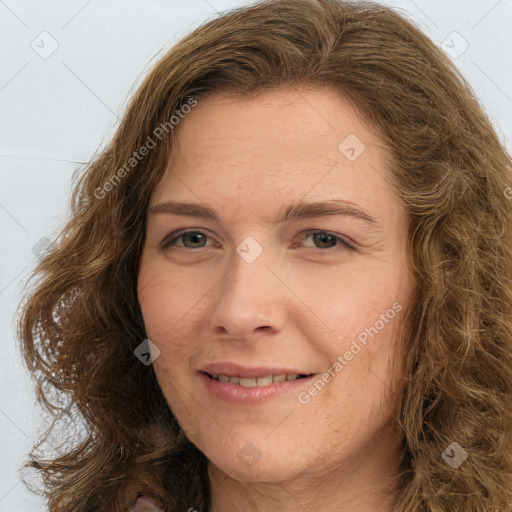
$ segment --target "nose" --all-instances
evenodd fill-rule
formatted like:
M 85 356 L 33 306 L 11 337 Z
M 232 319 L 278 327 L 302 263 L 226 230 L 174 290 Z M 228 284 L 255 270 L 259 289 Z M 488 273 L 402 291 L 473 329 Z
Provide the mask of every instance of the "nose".
M 287 312 L 287 303 L 290 299 L 291 293 L 285 285 L 278 269 L 277 259 L 271 257 L 271 250 L 264 250 L 255 261 L 249 262 L 237 253 L 233 253 L 226 273 L 216 288 L 217 295 L 214 309 L 211 316 L 211 324 L 215 335 L 223 335 L 230 338 L 247 340 L 261 332 L 278 332 L 282 330 L 285 324 Z

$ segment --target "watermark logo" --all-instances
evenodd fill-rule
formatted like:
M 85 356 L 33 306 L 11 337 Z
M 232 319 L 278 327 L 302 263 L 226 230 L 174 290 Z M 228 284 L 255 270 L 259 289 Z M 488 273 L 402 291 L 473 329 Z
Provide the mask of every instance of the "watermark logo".
M 441 454 L 442 458 L 454 469 L 458 468 L 468 457 L 468 453 L 456 442 L 452 442 Z
M 249 467 L 253 467 L 262 457 L 261 451 L 252 443 L 248 442 L 237 452 L 237 456 L 243 463 Z
M 469 44 L 459 32 L 453 31 L 443 40 L 441 44 L 441 48 L 453 59 L 457 59 L 469 48 Z
M 354 134 L 350 134 L 339 144 L 338 149 L 349 161 L 353 162 L 365 151 L 366 147 L 364 143 Z
M 43 31 L 31 42 L 31 47 L 35 53 L 36 53 L 43 59 L 47 59 L 58 49 L 59 45 L 57 41 L 49 32 Z
M 254 262 L 263 252 L 263 248 L 252 236 L 248 236 L 237 246 L 236 251 L 239 255 L 246 263 L 250 264 Z
M 32 248 L 32 252 L 35 259 L 39 262 L 49 253 L 56 247 L 56 244 L 46 237 L 42 237 Z
M 158 347 L 149 339 L 145 339 L 134 351 L 135 356 L 145 365 L 148 366 L 152 364 L 160 355 L 160 351 Z

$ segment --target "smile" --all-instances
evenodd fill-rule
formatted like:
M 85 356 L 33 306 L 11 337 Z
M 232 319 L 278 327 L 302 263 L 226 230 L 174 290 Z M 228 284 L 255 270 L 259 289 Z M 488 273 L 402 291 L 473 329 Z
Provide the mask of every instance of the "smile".
M 218 375 L 214 374 L 206 374 L 213 379 L 221 382 L 235 384 L 246 388 L 259 387 L 264 387 L 269 385 L 286 381 L 292 381 L 307 377 L 307 375 L 292 374 L 288 375 L 284 374 L 276 375 L 270 375 L 258 378 L 241 378 L 236 376 L 232 377 L 221 374 Z
M 205 387 L 209 397 L 216 400 L 220 399 L 224 402 L 228 402 L 240 404 L 260 404 L 267 401 L 293 392 L 298 393 L 305 387 L 310 385 L 316 374 L 309 375 L 295 374 L 283 374 L 269 375 L 265 377 L 246 377 L 230 376 L 222 374 L 210 374 L 201 370 L 198 374 Z

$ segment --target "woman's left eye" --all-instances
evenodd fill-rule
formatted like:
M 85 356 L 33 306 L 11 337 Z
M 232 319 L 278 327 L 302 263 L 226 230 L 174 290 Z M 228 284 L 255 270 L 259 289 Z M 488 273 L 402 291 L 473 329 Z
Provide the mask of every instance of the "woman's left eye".
M 162 249 L 167 249 L 172 246 L 176 246 L 191 249 L 196 249 L 206 247 L 206 243 L 209 238 L 206 234 L 200 231 L 181 231 L 170 235 L 170 238 L 166 237 L 161 243 Z M 306 232 L 304 239 L 312 238 L 316 248 L 323 249 L 329 249 L 341 245 L 340 249 L 356 250 L 355 248 L 342 237 L 326 231 L 320 230 Z M 180 244 L 176 243 L 179 241 L 183 242 Z
M 325 249 L 329 249 L 336 246 L 337 244 L 343 246 L 339 248 L 341 249 L 355 250 L 355 248 L 351 245 L 342 237 L 334 234 L 327 231 L 320 230 L 316 230 L 308 233 L 307 232 L 305 238 L 312 237 L 313 241 L 319 244 L 315 246 L 318 248 Z

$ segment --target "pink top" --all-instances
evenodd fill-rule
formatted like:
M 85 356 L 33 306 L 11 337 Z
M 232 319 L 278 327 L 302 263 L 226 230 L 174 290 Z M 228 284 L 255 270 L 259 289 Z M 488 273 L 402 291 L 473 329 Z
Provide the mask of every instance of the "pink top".
M 147 496 L 139 496 L 135 503 L 132 507 L 129 512 L 163 512 L 164 509 L 159 507 L 158 505 L 154 500 Z

